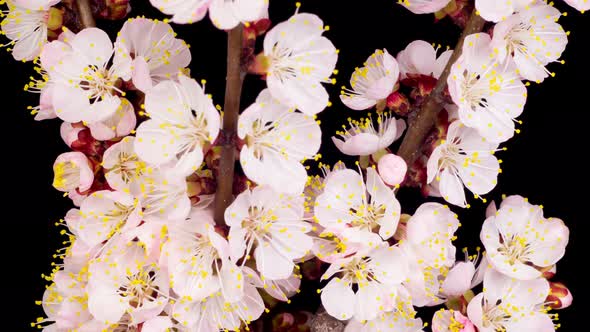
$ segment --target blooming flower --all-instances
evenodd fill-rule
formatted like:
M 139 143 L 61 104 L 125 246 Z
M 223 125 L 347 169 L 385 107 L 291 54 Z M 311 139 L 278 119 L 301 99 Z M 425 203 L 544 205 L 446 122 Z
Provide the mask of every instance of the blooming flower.
M 242 298 L 244 289 L 244 278 L 241 270 L 229 259 L 230 253 L 228 243 L 223 237 L 215 232 L 215 224 L 210 211 L 194 208 L 190 213 L 187 220 L 172 225 L 169 229 L 169 239 L 166 243 L 163 252 L 167 261 L 170 278 L 173 282 L 172 288 L 181 297 L 196 301 L 204 299 L 219 291 L 227 301 L 234 302 Z
M 377 120 L 378 126 L 377 130 L 373 123 L 373 119 L 369 113 L 369 117 L 359 120 L 348 119 L 350 127 L 348 130 L 344 125 L 342 131 L 337 131 L 335 136 L 332 137 L 332 141 L 341 152 L 347 155 L 358 156 L 365 156 L 370 155 L 388 147 L 403 134 L 406 127 L 404 119 L 397 119 L 386 112 L 378 112 L 378 116 Z
M 263 300 L 255 286 L 245 282 L 244 287 L 243 297 L 237 301 L 229 302 L 220 291 L 202 301 L 192 301 L 183 298 L 176 302 L 172 308 L 172 317 L 177 321 L 181 323 L 179 327 L 183 327 L 190 331 L 201 331 L 212 332 L 222 330 L 238 331 L 243 324 L 249 324 L 260 317 L 265 309 Z
M 159 170 L 140 178 L 138 181 L 132 181 L 130 187 L 130 193 L 136 198 L 138 198 L 143 208 L 143 219 L 146 221 L 156 221 L 165 220 L 176 221 L 184 219 L 189 214 L 191 207 L 191 202 L 187 192 L 187 184 L 185 178 L 169 171 Z
M 583 13 L 588 10 L 590 10 L 590 1 L 586 0 L 564 0 L 566 3 L 579 11 Z
M 4 46 L 13 46 L 12 53 L 13 57 L 17 60 L 30 61 L 36 58 L 40 53 L 43 45 L 47 43 L 48 25 L 48 21 L 50 18 L 50 7 L 60 2 L 60 0 L 13 0 L 7 2 L 9 9 L 8 13 L 0 13 L 0 17 L 5 17 L 0 24 L 1 33 L 12 41 Z
M 317 114 L 330 104 L 328 94 L 321 83 L 332 83 L 336 81 L 330 78 L 336 64 L 338 55 L 335 47 L 322 33 L 326 30 L 321 19 L 314 14 L 296 14 L 288 20 L 278 24 L 266 34 L 264 41 L 263 61 L 267 68 L 267 82 L 271 95 L 283 104 L 291 108 L 295 108 L 309 115 Z
M 535 267 L 550 267 L 563 257 L 569 238 L 569 230 L 560 219 L 549 218 L 545 219 L 543 215 L 542 207 L 533 205 L 521 196 L 509 196 L 503 201 L 495 215 L 486 219 L 482 227 L 480 237 L 486 249 L 488 260 L 496 270 L 513 278 L 528 280 L 540 277 L 542 273 Z
M 248 281 L 250 283 L 258 288 L 262 288 L 268 294 L 279 301 L 288 302 L 290 297 L 298 293 L 301 283 L 301 276 L 294 274 L 285 279 L 275 280 L 263 279 L 255 270 L 243 265 L 242 270 Z
M 398 64 L 395 58 L 390 55 L 386 50 L 376 50 L 367 60 L 362 68 L 356 68 L 350 79 L 350 84 L 352 89 L 343 88 L 340 98 L 343 103 L 348 107 L 354 110 L 362 110 L 370 108 L 374 106 L 379 102 L 387 98 L 393 91 L 399 77 L 400 72 Z
M 416 306 L 422 306 L 435 304 L 443 302 L 439 296 L 441 276 L 449 271 L 455 262 L 456 249 L 452 242 L 455 233 L 459 226 L 459 222 L 456 215 L 447 207 L 437 203 L 425 203 L 420 206 L 406 224 L 405 238 L 400 241 L 400 247 L 405 253 L 408 258 L 410 268 L 408 278 L 404 284 L 412 296 L 412 303 Z
M 59 155 L 53 165 L 54 177 L 53 186 L 58 190 L 73 195 L 77 192 L 80 194 L 88 190 L 91 186 L 94 180 L 94 174 L 90 162 L 84 154 L 79 152 L 68 152 Z
M 434 13 L 444 8 L 451 0 L 400 0 L 398 3 L 405 7 L 413 13 L 418 14 L 425 14 Z
M 491 269 L 485 275 L 483 292 L 475 296 L 470 302 L 467 309 L 468 317 L 480 332 L 487 332 L 502 331 L 513 332 L 530 330 L 531 331 L 554 331 L 555 329 L 551 316 L 547 314 L 547 308 L 543 305 L 549 293 L 549 283 L 543 278 L 525 281 L 516 280 Z
M 311 225 L 303 220 L 303 198 L 299 196 L 291 196 L 277 193 L 269 187 L 259 186 L 252 190 L 248 189 L 240 194 L 236 199 L 225 211 L 225 221 L 230 228 L 229 235 L 229 240 L 232 257 L 236 261 L 246 254 L 246 261 L 253 249 L 256 266 L 262 277 L 273 280 L 286 279 L 291 275 L 295 266 L 293 260 L 303 258 L 313 246 L 312 238 L 307 234 L 311 229 Z
M 183 40 L 175 38 L 176 34 L 170 25 L 164 22 L 142 18 L 135 18 L 127 21 L 120 31 L 115 42 L 115 61 L 129 66 L 132 81 L 135 87 L 143 92 L 146 92 L 161 81 L 175 78 L 180 71 L 190 64 L 191 56 L 188 46 Z
M 244 23 L 254 21 L 262 17 L 267 10 L 269 1 L 261 0 L 177 0 L 173 1 L 165 0 L 150 0 L 151 4 L 167 15 L 173 15 L 172 21 L 179 24 L 184 24 L 197 22 L 203 19 L 209 9 L 210 18 L 214 25 L 221 29 L 230 29 L 242 22 Z
M 321 298 L 323 306 L 330 315 L 340 320 L 345 320 L 353 318 L 358 321 L 373 320 L 380 314 L 388 310 L 388 304 L 398 297 L 402 282 L 407 276 L 408 268 L 406 258 L 402 250 L 396 247 L 383 244 L 366 254 L 359 254 L 338 260 L 331 264 L 322 277 L 322 281 L 328 279 L 335 275 L 339 276 L 331 279 L 321 292 Z M 356 294 L 353 288 L 354 284 L 358 287 Z
M 88 126 L 92 135 L 95 139 L 104 141 L 119 137 L 123 137 L 131 133 L 135 129 L 136 123 L 136 118 L 133 106 L 127 99 L 121 97 L 121 104 L 110 117 L 100 122 L 89 123 Z
M 158 166 L 171 163 L 176 174 L 187 176 L 194 172 L 199 167 L 203 160 L 203 148 L 206 143 L 213 142 L 219 133 L 220 123 L 220 116 L 210 98 L 196 81 L 183 75 L 178 75 L 178 82 L 168 81 L 163 81 L 150 90 L 146 95 L 145 108 L 150 118 L 138 127 L 134 144 L 135 151 L 141 159 L 153 165 Z
M 109 325 L 117 322 L 122 319 L 125 314 L 129 315 L 130 325 L 136 325 L 149 319 L 158 316 L 168 302 L 169 296 L 169 282 L 166 271 L 161 270 L 157 264 L 146 259 L 144 251 L 139 245 L 133 243 L 129 246 L 125 246 L 125 251 L 120 253 L 116 250 L 110 255 L 90 263 L 87 291 L 88 297 L 88 309 L 95 319 Z
M 512 62 L 500 64 L 495 57 L 491 56 L 491 37 L 483 32 L 466 37 L 463 49 L 463 54 L 452 67 L 448 81 L 449 91 L 454 103 L 458 105 L 459 119 L 467 126 L 477 129 L 482 136 L 491 142 L 501 143 L 512 137 L 515 131 L 513 120 L 522 113 L 527 97 L 526 87 L 521 81 Z
M 93 247 L 102 243 L 106 246 L 112 238 L 125 232 L 139 225 L 142 219 L 141 207 L 131 195 L 121 192 L 104 190 L 95 192 L 88 196 L 81 204 L 79 214 L 79 219 L 72 227 L 75 232 L 77 239 L 85 243 L 86 247 Z M 126 240 L 131 242 L 132 238 Z
M 247 177 L 258 184 L 271 186 L 275 191 L 296 194 L 302 193 L 307 179 L 307 172 L 301 161 L 312 157 L 318 152 L 321 142 L 321 128 L 311 116 L 299 112 L 295 112 L 272 98 L 269 92 L 266 88 L 261 93 L 254 104 L 249 107 L 240 115 L 238 125 L 238 137 L 246 141 L 240 153 L 240 162 Z
M 360 242 L 371 247 L 379 245 L 382 241 L 391 238 L 395 233 L 400 216 L 401 207 L 392 190 L 384 184 L 374 168 L 370 167 L 367 171 L 366 182 L 360 174 L 350 169 L 339 170 L 334 172 L 326 179 L 324 192 L 317 197 L 314 210 L 316 221 L 328 231 L 332 231 L 353 242 Z M 378 234 L 373 233 L 378 229 Z
M 498 61 L 503 62 L 508 56 L 515 62 L 519 74 L 525 79 L 538 82 L 542 81 L 549 75 L 555 75 L 544 68 L 547 64 L 557 61 L 566 47 L 568 40 L 567 34 L 557 21 L 561 14 L 558 9 L 544 3 L 540 3 L 511 16 L 495 25 L 493 34 L 492 45 L 497 51 Z
M 497 148 L 497 144 L 488 142 L 485 138 L 480 137 L 476 130 L 466 127 L 460 121 L 454 121 L 449 127 L 446 139 L 432 152 L 427 164 L 427 182 L 431 183 L 437 180 L 440 193 L 445 200 L 452 204 L 463 207 L 467 206 L 465 195 L 464 186 L 478 197 L 491 191 L 497 185 L 497 177 L 500 170 L 499 162 L 493 154 Z
M 505 19 L 514 13 L 526 10 L 530 4 L 531 4 L 536 0 L 524 0 L 502 1 L 499 2 L 495 0 L 476 0 L 475 5 L 478 12 L 482 17 L 488 21 L 497 22 Z
M 463 316 L 460 312 L 452 310 L 441 309 L 435 313 L 433 318 L 432 325 L 433 332 L 476 332 L 475 326 L 471 322 L 467 317 Z
M 438 79 L 446 66 L 454 50 L 446 50 L 437 57 L 437 50 L 431 44 L 421 40 L 417 40 L 412 42 L 403 50 L 398 53 L 397 57 L 402 79 L 406 78 L 409 75 L 422 75 L 431 76 Z
M 344 330 L 344 332 L 380 332 L 384 331 L 405 332 L 423 332 L 423 321 L 419 318 L 415 318 L 415 313 L 408 315 L 408 312 L 404 310 L 395 310 L 381 314 L 376 318 L 367 322 L 361 323 L 353 319 L 349 321 Z
M 108 119 L 114 114 L 121 104 L 120 96 L 125 94 L 116 86 L 119 78 L 128 79 L 130 75 L 123 66 L 116 64 L 108 66 L 113 54 L 113 45 L 105 31 L 95 28 L 86 28 L 75 35 L 65 43 L 58 40 L 51 42 L 49 47 L 44 47 L 40 57 L 56 59 L 52 62 L 42 61 L 43 69 L 48 72 L 49 84 L 53 85 L 52 101 L 54 110 L 58 117 L 65 121 L 73 123 L 83 121 L 89 123 L 98 122 Z
M 110 187 L 120 191 L 130 192 L 131 184 L 140 179 L 143 175 L 148 173 L 148 168 L 145 162 L 139 159 L 134 150 L 134 143 L 135 137 L 127 136 L 117 143 L 108 148 L 103 155 L 102 166 L 104 170 L 105 177 Z

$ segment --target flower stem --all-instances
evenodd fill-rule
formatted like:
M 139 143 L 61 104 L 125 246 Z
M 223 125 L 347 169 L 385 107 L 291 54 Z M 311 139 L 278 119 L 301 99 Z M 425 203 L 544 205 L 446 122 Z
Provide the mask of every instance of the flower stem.
M 96 23 L 94 19 L 90 5 L 90 0 L 76 0 L 75 2 L 77 13 L 78 11 L 79 18 L 83 28 L 96 27 Z
M 224 212 L 231 202 L 235 168 L 236 140 L 241 94 L 243 81 L 246 74 L 242 69 L 242 63 L 241 58 L 242 52 L 243 26 L 241 24 L 228 32 L 228 44 L 227 67 L 226 86 L 224 106 L 223 125 L 220 135 L 220 145 L 222 149 L 219 167 L 219 174 L 217 178 L 217 187 L 215 199 L 215 205 L 214 216 L 215 220 L 218 225 L 225 225 Z
M 409 124 L 407 132 L 397 154 L 404 159 L 410 167 L 420 154 L 421 147 L 426 137 L 435 123 L 438 113 L 443 109 L 444 105 L 443 95 L 447 87 L 447 80 L 449 76 L 452 65 L 456 62 L 462 53 L 463 45 L 466 37 L 477 32 L 481 32 L 486 21 L 478 15 L 474 9 L 456 46 L 453 53 L 433 90 L 425 100 L 413 121 Z

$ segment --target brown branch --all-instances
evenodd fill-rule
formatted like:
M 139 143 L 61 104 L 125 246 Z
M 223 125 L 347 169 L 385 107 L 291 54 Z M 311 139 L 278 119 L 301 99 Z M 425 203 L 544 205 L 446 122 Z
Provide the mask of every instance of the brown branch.
M 90 0 L 75 0 L 76 10 L 83 28 L 96 27 L 96 23 L 94 18 L 92 12 L 90 4 Z
M 444 104 L 443 95 L 447 87 L 447 80 L 449 76 L 452 65 L 456 62 L 462 53 L 462 50 L 465 39 L 468 35 L 482 31 L 486 21 L 478 15 L 475 9 L 470 17 L 449 61 L 441 75 L 434 89 L 424 101 L 421 108 L 411 123 L 397 154 L 404 159 L 410 167 L 418 156 L 422 145 L 426 137 L 435 123 L 438 114 L 443 108 Z
M 242 86 L 245 74 L 242 68 L 241 58 L 242 52 L 243 26 L 241 24 L 228 32 L 228 44 L 227 67 L 226 86 L 224 107 L 223 126 L 220 135 L 222 148 L 219 169 L 219 175 L 217 178 L 217 188 L 215 200 L 215 207 L 214 214 L 215 220 L 218 225 L 225 225 L 224 212 L 231 202 L 233 185 L 236 149 L 235 140 L 236 139 Z

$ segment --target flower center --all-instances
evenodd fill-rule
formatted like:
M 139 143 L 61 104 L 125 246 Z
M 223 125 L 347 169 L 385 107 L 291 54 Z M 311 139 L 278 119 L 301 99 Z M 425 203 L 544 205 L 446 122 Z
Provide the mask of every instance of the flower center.
M 139 271 L 135 273 L 127 272 L 125 283 L 118 289 L 118 294 L 123 297 L 127 298 L 131 307 L 136 308 L 142 307 L 147 302 L 151 302 L 156 300 L 159 294 L 159 287 L 154 283 L 158 272 L 151 267 L 146 268 L 143 268 Z
M 356 218 L 351 222 L 352 227 L 357 227 L 371 231 L 378 226 L 378 221 L 384 217 L 386 209 L 384 205 L 377 205 L 373 203 L 369 203 L 360 205 L 356 208 L 351 208 L 348 212 Z
M 110 71 L 104 68 L 100 68 L 94 65 L 90 65 L 84 69 L 84 74 L 82 77 L 83 81 L 79 83 L 80 88 L 87 91 L 89 99 L 95 101 L 99 101 L 107 95 L 111 95 L 117 92 L 122 92 L 115 86 L 118 80 L 118 76 L 111 75 Z
M 80 169 L 73 161 L 69 161 L 57 163 L 54 167 L 54 177 L 53 186 L 57 189 L 61 191 L 68 192 L 73 190 L 77 188 L 80 184 Z
M 507 257 L 507 261 L 510 265 L 514 265 L 517 262 L 527 262 L 526 257 L 529 251 L 530 247 L 525 238 L 519 236 L 515 236 L 508 239 L 503 239 L 501 245 L 498 249 L 498 251 Z
M 140 160 L 136 154 L 130 154 L 126 152 L 120 152 L 118 156 L 118 163 L 109 171 L 115 173 L 120 174 L 123 181 L 128 184 L 133 180 L 138 178 L 146 172 L 146 163 Z

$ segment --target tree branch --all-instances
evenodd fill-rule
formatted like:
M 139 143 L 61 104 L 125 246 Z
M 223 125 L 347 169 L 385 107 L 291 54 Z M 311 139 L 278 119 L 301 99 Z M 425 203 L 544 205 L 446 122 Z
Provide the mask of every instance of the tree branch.
M 90 5 L 90 0 L 75 0 L 76 10 L 79 16 L 80 21 L 83 27 L 83 28 L 96 27 L 96 23 L 94 19 Z
M 419 154 L 422 145 L 426 137 L 435 123 L 438 114 L 443 108 L 443 94 L 447 87 L 447 80 L 449 76 L 452 65 L 456 62 L 462 53 L 462 50 L 465 39 L 468 35 L 482 31 L 486 21 L 478 15 L 474 9 L 456 46 L 453 53 L 432 92 L 425 100 L 413 121 L 409 124 L 407 132 L 397 154 L 404 159 L 409 166 L 411 166 Z
M 228 32 L 228 44 L 227 67 L 226 86 L 224 107 L 223 126 L 220 135 L 222 148 L 219 169 L 219 174 L 217 178 L 217 188 L 215 200 L 215 207 L 214 214 L 215 220 L 218 225 L 225 225 L 224 212 L 231 202 L 234 176 L 237 126 L 238 121 L 242 86 L 245 74 L 242 68 L 241 58 L 242 52 L 243 26 L 241 24 Z

